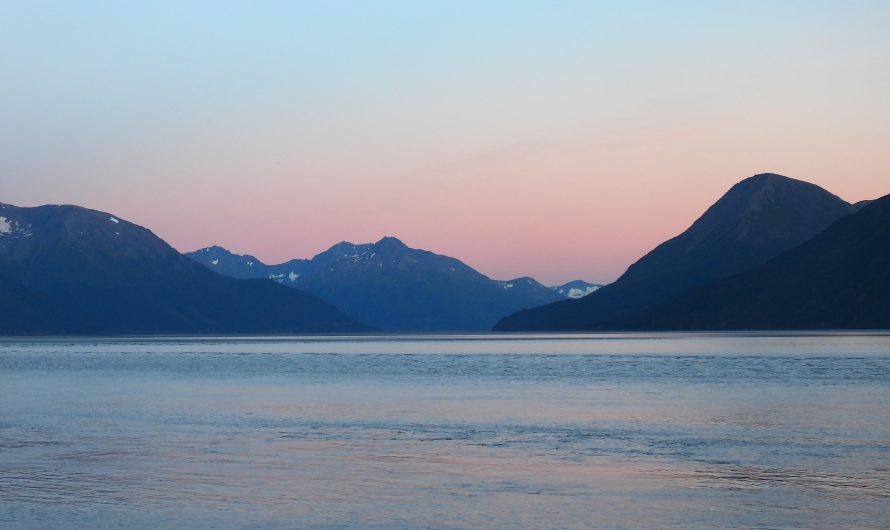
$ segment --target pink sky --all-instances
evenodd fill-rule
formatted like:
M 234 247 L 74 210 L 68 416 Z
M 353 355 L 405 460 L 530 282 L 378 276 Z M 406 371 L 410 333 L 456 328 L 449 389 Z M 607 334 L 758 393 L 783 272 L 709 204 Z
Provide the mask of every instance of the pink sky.
M 50 11 L 26 2 L 10 8 L 8 30 L 0 33 L 0 48 L 19 50 L 0 57 L 6 83 L 0 105 L 0 165 L 1 201 L 17 204 L 73 203 L 107 211 L 146 226 L 184 252 L 215 244 L 271 262 L 313 255 L 340 241 L 369 242 L 391 234 L 413 246 L 453 256 L 497 279 L 529 275 L 549 284 L 577 278 L 608 283 L 655 245 L 681 232 L 734 183 L 759 172 L 773 172 L 813 182 L 852 202 L 890 193 L 890 32 L 890 5 L 877 3 L 761 4 L 641 3 L 483 3 L 449 4 L 394 2 L 390 4 L 350 4 L 349 10 L 325 4 L 283 3 L 274 10 L 258 10 L 246 4 L 204 9 L 186 2 L 167 9 L 105 6 L 95 14 L 63 2 Z
M 772 134 L 747 144 L 755 156 L 720 148 L 732 144 L 737 131 L 717 130 L 683 132 L 671 137 L 655 134 L 587 145 L 520 145 L 411 172 L 387 174 L 382 170 L 359 180 L 338 180 L 333 169 L 329 178 L 302 178 L 283 169 L 266 168 L 255 178 L 234 167 L 232 174 L 142 186 L 132 183 L 97 194 L 87 205 L 110 211 L 147 226 L 183 252 L 216 243 L 238 253 L 251 253 L 270 263 L 297 257 L 310 257 L 339 241 L 370 242 L 386 235 L 397 236 L 410 245 L 453 256 L 499 280 L 528 274 L 550 284 L 577 278 L 600 282 L 613 281 L 626 267 L 662 241 L 681 232 L 736 181 L 760 172 L 776 172 L 813 182 L 851 202 L 890 193 L 890 180 L 876 175 L 888 175 L 890 160 L 867 160 L 864 145 L 849 149 L 841 160 L 808 137 L 777 143 Z M 359 168 L 339 169 L 351 174 Z

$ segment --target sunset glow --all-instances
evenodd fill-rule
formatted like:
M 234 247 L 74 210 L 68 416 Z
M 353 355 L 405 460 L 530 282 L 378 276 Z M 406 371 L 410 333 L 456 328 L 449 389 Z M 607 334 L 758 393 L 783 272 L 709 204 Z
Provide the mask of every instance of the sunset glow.
M 14 204 L 73 203 L 110 212 L 146 226 L 183 252 L 215 244 L 271 262 L 310 256 L 339 241 L 366 242 L 396 235 L 409 245 L 460 258 L 487 275 L 503 279 L 527 274 L 549 284 L 573 279 L 609 282 L 654 245 L 682 231 L 736 181 L 760 172 L 774 172 L 815 183 L 853 203 L 890 192 L 890 32 L 890 5 L 885 2 L 694 3 L 665 6 L 658 2 L 606 6 L 595 2 L 454 2 L 431 6 L 424 2 L 350 3 L 348 9 L 320 3 L 243 4 L 194 2 L 86 9 L 83 2 L 50 4 L 21 2 L 5 5 L 0 40 L 3 85 L 0 165 L 1 201 Z

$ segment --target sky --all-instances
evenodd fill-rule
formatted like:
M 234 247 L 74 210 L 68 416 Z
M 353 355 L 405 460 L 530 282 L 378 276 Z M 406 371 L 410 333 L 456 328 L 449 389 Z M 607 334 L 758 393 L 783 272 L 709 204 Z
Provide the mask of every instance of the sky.
M 734 183 L 757 173 L 773 172 L 813 182 L 851 202 L 890 194 L 890 1 L 722 2 L 471 1 L 165 2 L 55 2 L 0 0 L 0 201 L 25 206 L 66 202 L 106 211 L 148 227 L 182 252 L 214 244 L 273 263 L 317 254 L 338 241 L 367 242 L 394 235 L 412 246 L 456 257 L 497 280 L 529 275 L 550 284 L 576 279 L 608 283 L 657 244 L 683 231 Z

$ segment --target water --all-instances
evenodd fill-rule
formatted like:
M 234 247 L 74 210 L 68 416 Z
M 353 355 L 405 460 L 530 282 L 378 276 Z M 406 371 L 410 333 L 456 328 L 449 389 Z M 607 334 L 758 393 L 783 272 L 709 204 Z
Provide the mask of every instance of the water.
M 0 340 L 0 528 L 230 527 L 397 528 L 722 528 L 726 527 L 877 528 L 890 525 L 890 336 L 885 334 L 735 335 L 667 335 L 366 337 L 101 340 Z

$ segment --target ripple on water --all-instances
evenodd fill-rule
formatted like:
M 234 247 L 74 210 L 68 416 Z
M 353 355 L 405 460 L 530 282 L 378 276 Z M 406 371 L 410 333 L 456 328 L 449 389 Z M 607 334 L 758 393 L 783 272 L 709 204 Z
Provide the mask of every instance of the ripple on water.
M 884 335 L 828 337 L 646 337 L 497 340 L 464 339 L 430 340 L 189 341 L 0 342 L 0 526 L 19 528 L 116 527 L 317 527 L 321 528 L 638 527 L 882 527 L 890 515 L 890 349 Z

